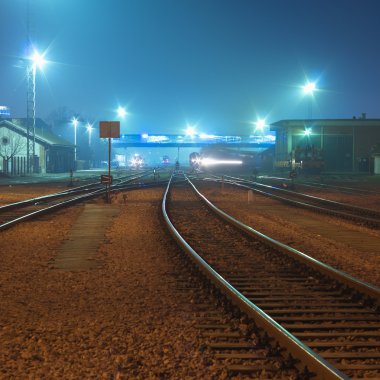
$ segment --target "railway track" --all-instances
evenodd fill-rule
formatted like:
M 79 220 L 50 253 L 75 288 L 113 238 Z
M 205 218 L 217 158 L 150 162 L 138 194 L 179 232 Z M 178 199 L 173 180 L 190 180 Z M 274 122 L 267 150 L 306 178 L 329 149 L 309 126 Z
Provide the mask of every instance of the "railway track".
M 243 179 L 229 176 L 213 176 L 208 180 L 214 180 L 253 191 L 259 194 L 270 197 L 279 201 L 296 207 L 300 207 L 312 210 L 316 212 L 328 214 L 337 217 L 354 222 L 354 223 L 376 229 L 380 228 L 380 212 L 376 210 L 360 207 L 353 205 L 334 201 L 306 194 L 294 191 Z
M 189 180 L 187 186 L 177 185 L 171 179 L 163 200 L 163 213 L 172 234 L 209 280 L 217 287 L 219 292 L 229 299 L 251 320 L 291 354 L 290 363 L 300 369 L 299 378 L 333 379 L 338 378 L 380 378 L 380 320 L 379 316 L 380 300 L 380 289 L 359 281 L 309 257 L 246 226 L 219 210 L 200 194 Z M 213 324 L 208 321 L 208 331 L 223 337 L 223 343 L 212 346 L 221 359 L 228 360 L 228 369 L 256 374 L 260 365 L 252 350 L 252 346 L 231 336 L 221 329 L 220 323 Z M 215 320 L 219 321 L 218 316 L 214 315 Z
M 58 210 L 72 205 L 90 200 L 97 197 L 100 197 L 106 194 L 106 188 L 98 183 L 91 183 L 64 191 L 9 204 L 0 206 L 0 231 L 10 228 L 19 223 L 49 214 Z M 125 191 L 139 188 L 157 186 L 163 186 L 168 181 L 159 181 L 135 184 L 136 181 L 140 181 L 143 178 L 151 175 L 151 171 L 148 171 L 135 175 L 123 177 L 118 179 L 117 183 L 111 186 L 111 192 Z
M 344 193 L 356 195 L 363 195 L 363 196 L 371 194 L 380 195 L 379 191 L 355 187 L 336 185 L 330 183 L 326 183 L 303 180 L 297 179 L 295 184 L 298 186 L 303 186 L 308 188 L 319 189 L 325 189 L 330 191 L 334 191 L 340 193 Z M 259 176 L 258 180 L 266 182 L 279 182 L 279 181 L 287 183 L 292 183 L 292 179 L 282 177 Z

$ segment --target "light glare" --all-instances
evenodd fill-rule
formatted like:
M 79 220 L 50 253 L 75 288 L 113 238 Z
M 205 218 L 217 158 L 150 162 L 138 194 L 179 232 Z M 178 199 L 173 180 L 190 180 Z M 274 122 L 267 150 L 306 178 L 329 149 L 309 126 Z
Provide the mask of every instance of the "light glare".
M 119 117 L 124 118 L 127 114 L 127 112 L 124 107 L 120 106 L 119 106 L 117 110 L 117 113 Z
M 306 128 L 304 132 L 305 135 L 308 136 L 310 135 L 312 131 L 311 132 L 311 128 Z
M 259 119 L 256 123 L 256 129 L 262 131 L 264 128 L 266 124 L 266 123 L 265 119 Z
M 230 165 L 241 165 L 243 161 L 239 160 L 222 160 L 206 157 L 208 158 L 203 158 L 200 160 L 200 164 L 204 166 L 217 165 L 225 164 Z
M 312 94 L 316 89 L 316 84 L 313 82 L 309 82 L 307 83 L 303 86 L 303 90 L 305 94 Z
M 196 133 L 196 131 L 194 127 L 192 126 L 188 126 L 186 129 L 186 135 L 190 136 L 194 136 Z
M 31 59 L 33 61 L 33 65 L 36 67 L 41 68 L 46 64 L 46 60 L 44 59 L 43 55 L 40 54 L 36 51 L 34 51 L 34 53 Z

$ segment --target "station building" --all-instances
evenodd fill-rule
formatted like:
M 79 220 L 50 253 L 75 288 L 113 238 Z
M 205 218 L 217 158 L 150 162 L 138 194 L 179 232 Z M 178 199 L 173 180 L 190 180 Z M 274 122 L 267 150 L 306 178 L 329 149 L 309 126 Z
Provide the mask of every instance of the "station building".
M 276 141 L 274 159 L 274 167 L 305 170 L 312 172 L 326 171 L 331 172 L 363 172 L 380 174 L 380 119 L 367 119 L 365 114 L 358 118 L 346 119 L 322 119 L 300 120 L 282 120 L 271 124 L 270 129 L 276 133 Z
M 34 143 L 35 147 L 34 151 L 35 155 L 30 159 L 34 161 L 30 166 L 35 173 L 53 173 L 68 172 L 74 168 L 74 145 L 53 134 L 49 126 L 41 119 L 37 118 L 36 122 Z M 0 173 L 11 175 L 25 175 L 31 172 L 27 167 L 27 118 L 0 118 Z M 33 137 L 29 134 L 29 153 L 32 157 L 33 149 Z

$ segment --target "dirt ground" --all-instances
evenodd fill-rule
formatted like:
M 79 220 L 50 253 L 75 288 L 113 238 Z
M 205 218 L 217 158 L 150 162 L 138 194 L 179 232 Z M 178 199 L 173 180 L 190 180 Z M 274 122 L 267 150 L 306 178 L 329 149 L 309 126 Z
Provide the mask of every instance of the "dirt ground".
M 160 202 L 163 189 L 148 189 L 129 193 L 125 205 L 121 194 L 112 201 L 120 207 L 120 211 L 105 227 L 105 237 L 95 257 L 102 264 L 95 270 L 73 272 L 55 269 L 52 263 L 60 247 L 70 235 L 71 228 L 82 212 L 84 206 L 75 206 L 67 212 L 60 211 L 54 217 L 23 224 L 1 233 L 0 276 L 0 379 L 216 379 L 225 378 L 210 355 L 200 352 L 198 334 L 191 316 L 191 304 L 194 300 L 179 289 L 176 275 L 179 250 L 162 227 L 160 219 Z M 316 236 L 282 214 L 275 215 L 280 206 L 258 196 L 248 205 L 247 193 L 240 190 L 215 188 L 204 191 L 218 206 L 254 228 L 343 270 L 373 284 L 380 284 L 380 265 L 379 251 L 365 254 L 327 236 Z M 0 203 L 7 203 L 56 191 L 59 187 L 36 186 L 30 187 L 8 187 L 1 192 Z M 324 222 L 335 228 L 341 223 L 325 216 Z M 298 210 L 305 218 L 309 217 L 306 211 Z M 379 237 L 378 231 L 367 233 Z M 359 231 L 363 227 L 354 227 Z
M 159 202 L 162 195 L 161 189 L 129 193 L 127 206 L 120 200 L 120 212 L 107 226 L 104 242 L 100 247 L 97 258 L 102 264 L 98 270 L 75 272 L 56 270 L 50 263 L 54 258 L 59 247 L 69 235 L 70 228 L 81 213 L 83 206 L 77 206 L 64 213 L 57 213 L 55 217 L 20 225 L 3 232 L 1 237 L 0 278 L 0 378 L 5 379 L 172 379 L 219 378 L 220 372 L 206 354 L 199 351 L 198 332 L 190 315 L 192 299 L 186 298 L 176 284 L 176 266 L 174 258 L 179 252 L 177 247 L 163 230 L 159 220 Z

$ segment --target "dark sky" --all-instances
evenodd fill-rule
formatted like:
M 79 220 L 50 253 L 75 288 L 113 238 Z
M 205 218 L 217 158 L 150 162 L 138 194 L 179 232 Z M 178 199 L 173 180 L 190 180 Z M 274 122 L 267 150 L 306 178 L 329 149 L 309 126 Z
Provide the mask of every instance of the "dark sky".
M 220 134 L 249 134 L 257 117 L 266 117 L 268 123 L 287 118 L 304 118 L 308 116 L 309 99 L 304 97 L 300 88 L 306 80 L 316 80 L 319 91 L 315 94 L 312 112 L 315 118 L 348 118 L 366 112 L 368 118 L 380 117 L 380 46 L 380 0 L 104 0 L 29 0 L 31 5 L 30 20 L 32 41 L 42 51 L 46 49 L 46 57 L 50 62 L 37 76 L 37 116 L 45 118 L 55 109 L 64 106 L 95 120 L 113 120 L 118 104 L 126 106 L 130 114 L 122 124 L 124 133 L 182 133 L 187 123 L 198 124 L 198 132 Z M 26 54 L 26 0 L 0 0 L 0 105 L 9 105 L 14 117 L 26 117 L 26 80 L 21 58 Z

